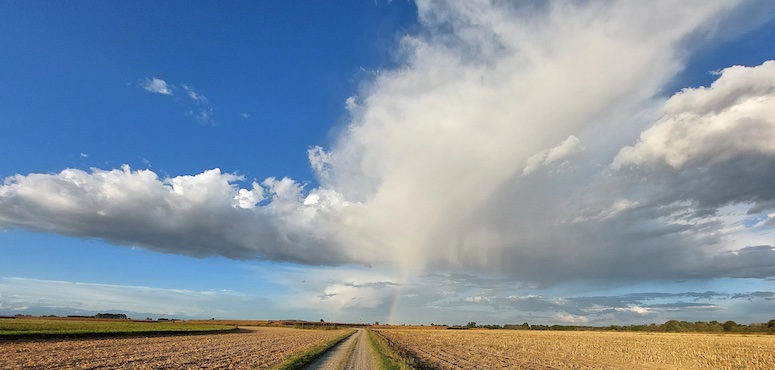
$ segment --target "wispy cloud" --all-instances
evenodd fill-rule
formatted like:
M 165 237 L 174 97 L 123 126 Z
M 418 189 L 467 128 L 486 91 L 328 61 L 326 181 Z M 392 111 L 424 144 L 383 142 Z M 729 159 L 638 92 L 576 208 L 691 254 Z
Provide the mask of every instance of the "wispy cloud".
M 192 115 L 198 123 L 203 124 L 211 125 L 215 123 L 212 117 L 213 109 L 207 98 L 203 95 L 194 90 L 194 88 L 187 84 L 174 85 L 170 84 L 163 80 L 155 77 L 146 78 L 141 82 L 141 86 L 147 91 L 154 93 L 165 95 L 174 96 L 173 90 L 183 91 L 185 99 L 181 100 L 177 98 L 178 102 L 187 108 L 187 114 Z
M 190 86 L 182 83 L 181 86 L 192 105 L 191 112 L 200 124 L 214 124 L 212 117 L 213 110 L 208 100 L 205 96 L 198 93 Z
M 141 82 L 141 86 L 147 91 L 154 93 L 165 95 L 174 95 L 170 87 L 164 80 L 154 77 L 147 77 Z

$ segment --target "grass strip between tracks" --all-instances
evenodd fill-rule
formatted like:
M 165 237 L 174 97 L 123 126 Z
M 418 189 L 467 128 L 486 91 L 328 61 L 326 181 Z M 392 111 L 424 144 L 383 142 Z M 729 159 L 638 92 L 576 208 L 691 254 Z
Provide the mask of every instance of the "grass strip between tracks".
M 408 359 L 400 355 L 383 336 L 376 332 L 369 329 L 367 329 L 368 339 L 377 357 L 377 361 L 380 367 L 384 370 L 406 370 L 425 369 L 422 367 L 418 367 L 414 365 L 414 361 Z
M 357 345 L 358 345 L 358 341 L 354 340 L 349 346 L 346 351 L 343 357 L 337 367 L 337 369 L 345 369 L 350 358 L 353 354 Z
M 293 356 L 287 359 L 281 363 L 271 368 L 273 370 L 294 370 L 301 369 L 319 357 L 331 348 L 355 333 L 357 332 L 354 330 L 342 335 L 320 345 L 313 347 L 306 351 Z

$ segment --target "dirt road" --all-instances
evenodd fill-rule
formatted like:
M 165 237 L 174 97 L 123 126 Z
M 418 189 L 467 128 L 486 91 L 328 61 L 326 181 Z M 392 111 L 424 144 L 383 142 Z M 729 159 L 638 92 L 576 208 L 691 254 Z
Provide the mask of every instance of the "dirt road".
M 375 370 L 378 368 L 374 360 L 373 350 L 370 345 L 365 330 L 357 328 L 357 332 L 344 341 L 333 347 L 325 354 L 309 365 L 306 369 L 311 370 Z

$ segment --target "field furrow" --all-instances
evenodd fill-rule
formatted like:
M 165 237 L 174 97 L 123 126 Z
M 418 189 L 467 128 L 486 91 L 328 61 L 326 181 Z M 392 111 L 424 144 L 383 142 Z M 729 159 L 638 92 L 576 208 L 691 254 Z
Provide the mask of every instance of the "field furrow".
M 262 369 L 268 368 L 291 356 L 343 334 L 346 330 L 306 330 L 283 328 L 250 328 L 240 333 L 202 335 L 122 338 L 18 340 L 0 341 L 0 368 L 5 369 L 173 369 Z
M 765 335 L 646 333 L 534 331 L 478 330 L 381 329 L 377 331 L 402 350 L 413 354 L 419 361 L 439 369 L 617 369 L 626 368 L 659 369 L 770 369 L 775 368 L 775 336 Z

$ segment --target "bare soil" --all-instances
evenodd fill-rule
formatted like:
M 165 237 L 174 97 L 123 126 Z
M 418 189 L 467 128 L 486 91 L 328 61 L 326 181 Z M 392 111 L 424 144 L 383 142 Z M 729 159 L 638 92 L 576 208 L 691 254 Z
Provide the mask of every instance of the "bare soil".
M 189 335 L 122 338 L 20 340 L 0 341 L 0 369 L 267 369 L 291 356 L 343 334 L 347 330 L 306 330 L 283 328 L 252 328 L 244 328 L 238 333 L 201 335 Z
M 775 335 L 753 335 L 682 333 L 583 332 L 486 330 L 421 330 L 379 329 L 378 332 L 403 351 L 411 353 L 420 362 L 437 369 L 647 369 L 775 369 Z

